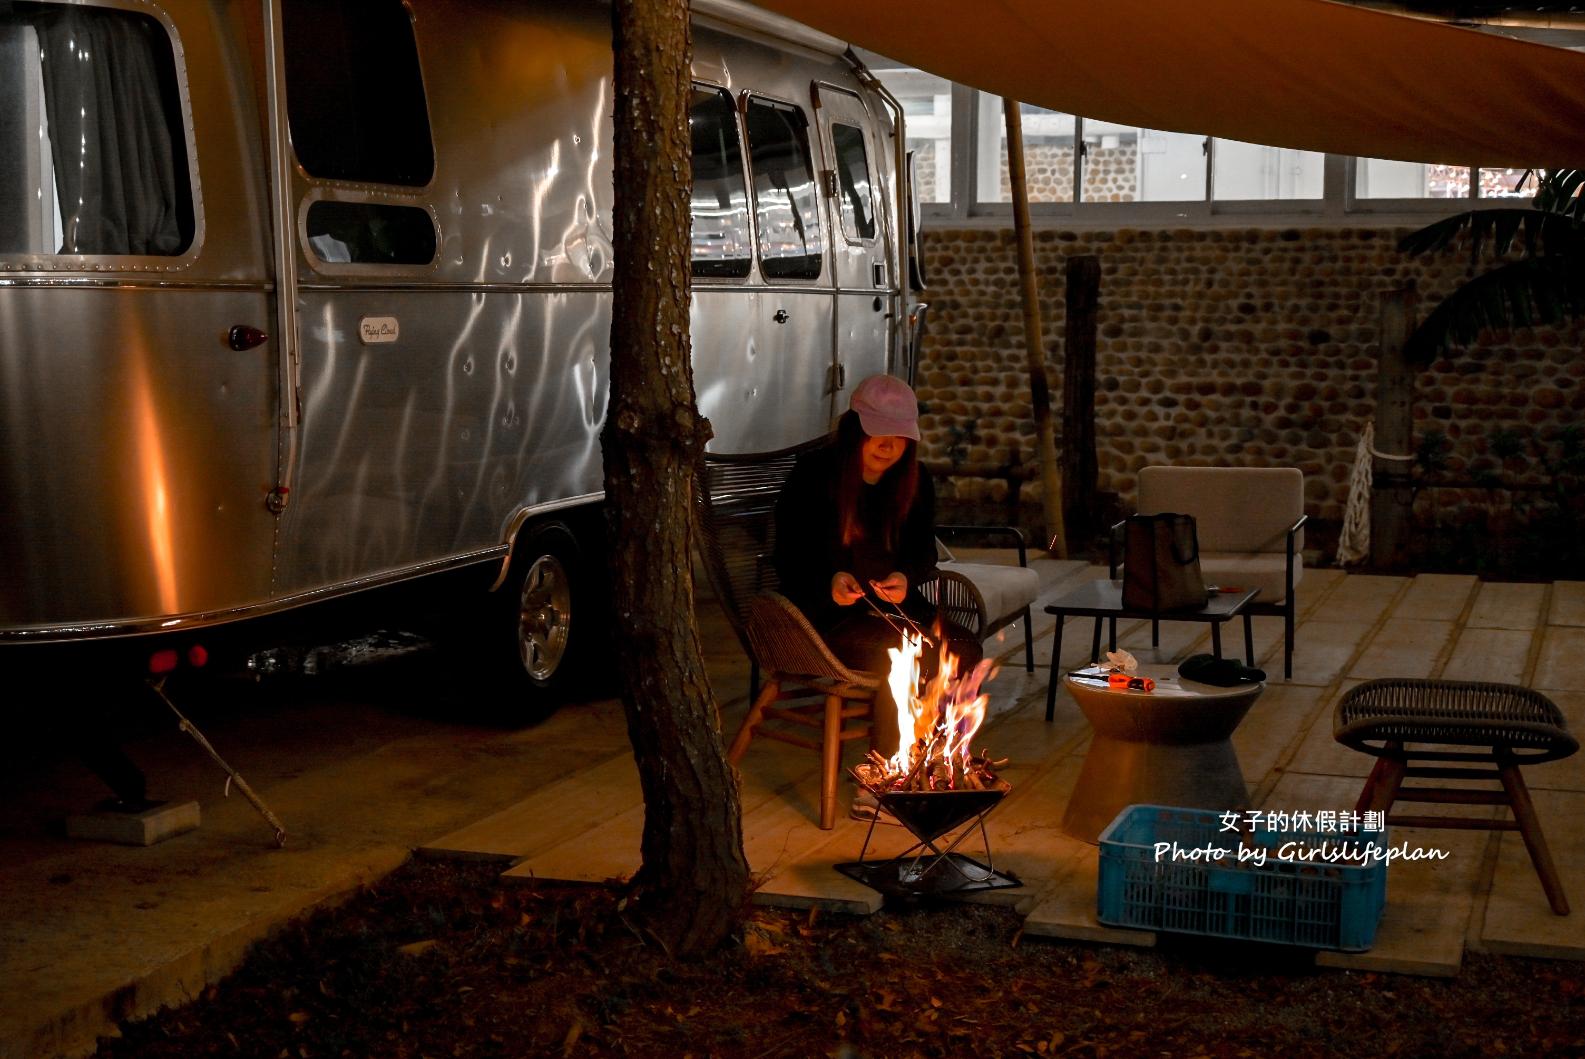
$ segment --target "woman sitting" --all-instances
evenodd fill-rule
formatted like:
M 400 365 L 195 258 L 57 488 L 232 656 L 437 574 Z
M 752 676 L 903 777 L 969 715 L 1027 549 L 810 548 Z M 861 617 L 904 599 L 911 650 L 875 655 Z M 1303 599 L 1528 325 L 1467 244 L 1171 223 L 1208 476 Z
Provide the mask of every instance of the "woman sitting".
M 804 453 L 791 473 L 776 507 L 775 563 L 782 593 L 796 604 L 842 662 L 856 670 L 883 674 L 891 668 L 886 649 L 900 647 L 902 630 L 912 624 L 933 637 L 937 610 L 921 595 L 920 586 L 937 578 L 933 484 L 917 459 L 918 413 L 916 396 L 904 382 L 892 376 L 878 375 L 866 379 L 853 391 L 849 411 L 840 417 L 831 444 Z M 883 683 L 872 729 L 872 744 L 888 756 L 898 745 L 896 714 Z M 949 651 L 959 657 L 958 672 L 966 672 L 982 659 L 982 647 L 969 631 L 950 621 L 942 621 Z M 928 644 L 921 661 L 927 677 L 934 670 L 937 652 Z

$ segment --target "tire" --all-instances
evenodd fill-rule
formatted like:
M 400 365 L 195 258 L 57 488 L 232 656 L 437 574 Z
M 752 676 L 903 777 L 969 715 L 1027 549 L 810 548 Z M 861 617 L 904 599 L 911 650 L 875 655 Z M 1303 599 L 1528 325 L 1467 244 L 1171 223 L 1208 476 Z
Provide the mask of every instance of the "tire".
M 499 604 L 495 611 L 497 661 L 508 683 L 525 692 L 534 705 L 552 705 L 574 698 L 586 698 L 600 695 L 593 664 L 605 607 L 593 557 L 566 523 L 559 521 L 528 527 L 520 537 L 506 583 L 498 590 Z

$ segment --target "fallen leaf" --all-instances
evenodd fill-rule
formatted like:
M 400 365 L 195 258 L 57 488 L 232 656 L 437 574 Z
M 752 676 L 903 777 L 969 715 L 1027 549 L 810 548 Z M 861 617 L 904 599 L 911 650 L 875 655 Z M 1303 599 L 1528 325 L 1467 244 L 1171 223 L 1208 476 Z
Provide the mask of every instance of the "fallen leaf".
M 564 1038 L 563 1047 L 563 1053 L 568 1054 L 576 1043 L 582 1033 L 583 1028 L 580 1021 L 574 1021 L 569 1028 Z
M 310 1019 L 310 1015 L 306 1012 L 302 1011 L 297 1011 L 289 1014 L 288 1019 L 292 1024 L 299 1025 L 305 1023 Z
M 397 952 L 409 956 L 417 956 L 431 948 L 437 944 L 436 939 L 427 939 L 398 947 Z

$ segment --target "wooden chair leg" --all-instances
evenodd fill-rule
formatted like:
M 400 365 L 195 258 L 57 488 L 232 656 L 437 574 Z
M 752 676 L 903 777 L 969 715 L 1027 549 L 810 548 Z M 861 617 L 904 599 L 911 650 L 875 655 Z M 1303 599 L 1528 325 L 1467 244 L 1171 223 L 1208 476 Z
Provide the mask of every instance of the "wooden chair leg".
M 820 827 L 824 830 L 831 830 L 835 824 L 838 780 L 842 747 L 841 733 L 842 725 L 843 698 L 829 694 L 825 699 L 824 728 L 821 748 L 822 752 L 822 765 L 820 807 Z
M 1407 759 L 1402 756 L 1402 743 L 1387 743 L 1388 755 L 1379 758 L 1368 779 L 1355 810 L 1360 812 L 1373 811 L 1386 814 L 1394 803 L 1408 767 Z
M 1151 643 L 1153 648 L 1159 647 L 1159 636 L 1160 622 L 1156 619 L 1152 619 L 1151 634 Z
M 736 765 L 747 749 L 754 731 L 763 720 L 764 709 L 775 700 L 779 692 L 779 680 L 769 679 L 755 700 L 733 740 L 727 754 L 729 763 Z
M 1550 855 L 1530 794 L 1517 765 L 1510 759 L 1499 765 L 1499 774 L 1520 831 L 1553 912 L 1558 915 L 1569 915 L 1570 909 L 1559 875 Z

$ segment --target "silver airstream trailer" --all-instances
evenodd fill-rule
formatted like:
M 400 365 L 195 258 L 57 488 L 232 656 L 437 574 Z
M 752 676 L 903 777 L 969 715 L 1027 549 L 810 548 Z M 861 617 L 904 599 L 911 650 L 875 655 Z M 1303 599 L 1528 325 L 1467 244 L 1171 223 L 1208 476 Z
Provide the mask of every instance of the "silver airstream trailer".
M 0 644 L 154 641 L 443 571 L 472 568 L 500 600 L 502 652 L 516 643 L 528 682 L 552 691 L 571 676 L 598 554 L 612 266 L 610 9 L 597 2 L 503 0 L 0 0 L 0 496 Z M 864 375 L 909 370 L 900 108 L 839 43 L 746 6 L 695 2 L 693 347 L 698 397 L 723 452 L 780 447 L 822 432 Z

